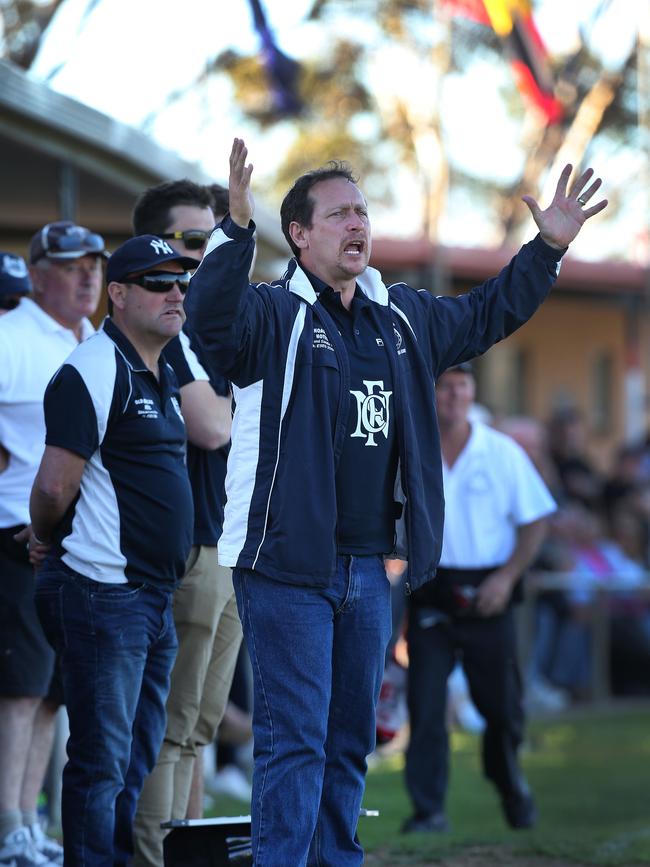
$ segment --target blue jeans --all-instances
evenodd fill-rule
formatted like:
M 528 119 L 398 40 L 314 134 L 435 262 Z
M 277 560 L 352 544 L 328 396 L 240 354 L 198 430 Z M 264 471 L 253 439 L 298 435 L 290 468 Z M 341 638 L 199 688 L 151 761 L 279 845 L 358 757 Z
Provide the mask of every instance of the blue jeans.
M 252 664 L 254 684 L 253 728 L 255 757 L 252 800 L 252 840 L 255 867 L 356 867 L 363 863 L 363 851 L 355 833 L 363 794 L 367 756 L 375 746 L 375 710 L 384 668 L 384 655 L 391 631 L 390 586 L 380 556 L 339 556 L 335 578 L 327 589 L 281 583 L 250 570 L 234 569 L 233 578 L 244 635 Z
M 138 797 L 145 777 L 154 767 L 166 727 L 165 705 L 177 644 L 171 609 L 172 594 L 143 585 L 98 583 L 75 572 L 53 557 L 39 569 L 35 602 L 46 636 L 60 657 L 65 699 L 71 726 L 67 747 L 68 761 L 63 772 L 62 819 L 66 867 L 110 867 L 127 864 L 132 852 L 132 825 Z

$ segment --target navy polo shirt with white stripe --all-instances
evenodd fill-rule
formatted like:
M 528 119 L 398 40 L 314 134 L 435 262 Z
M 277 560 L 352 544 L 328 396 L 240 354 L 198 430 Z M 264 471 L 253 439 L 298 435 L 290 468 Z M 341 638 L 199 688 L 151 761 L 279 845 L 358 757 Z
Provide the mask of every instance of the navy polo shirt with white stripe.
M 337 549 L 340 554 L 368 555 L 388 553 L 393 549 L 395 520 L 394 492 L 398 455 L 393 408 L 394 402 L 392 375 L 385 347 L 374 317 L 373 304 L 357 286 L 349 311 L 342 305 L 340 294 L 303 268 L 319 297 L 319 301 L 334 320 L 345 345 L 350 366 L 350 402 L 347 431 L 336 474 L 337 508 Z
M 76 348 L 48 385 L 45 396 L 46 443 L 75 453 L 86 459 L 79 495 L 54 533 L 60 557 L 69 567 L 91 579 L 109 583 L 147 583 L 170 591 L 181 579 L 192 542 L 193 504 L 185 457 L 186 432 L 180 409 L 178 384 L 174 372 L 162 356 L 160 360 L 158 381 L 113 321 L 106 319 L 101 330 Z

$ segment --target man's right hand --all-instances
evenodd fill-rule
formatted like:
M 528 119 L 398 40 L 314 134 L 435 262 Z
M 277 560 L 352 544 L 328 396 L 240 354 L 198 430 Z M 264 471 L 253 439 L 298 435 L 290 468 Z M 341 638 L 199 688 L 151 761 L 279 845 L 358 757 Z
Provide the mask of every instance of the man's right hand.
M 230 156 L 229 193 L 229 209 L 231 220 L 241 227 L 247 228 L 252 217 L 254 209 L 254 202 L 250 188 L 250 180 L 253 169 L 253 164 L 245 165 L 248 152 L 243 140 L 235 138 L 233 144 Z
M 29 553 L 29 560 L 32 566 L 36 569 L 43 563 L 51 548 L 51 543 L 43 542 L 36 537 L 30 524 L 14 535 L 14 539 L 17 543 L 26 545 Z

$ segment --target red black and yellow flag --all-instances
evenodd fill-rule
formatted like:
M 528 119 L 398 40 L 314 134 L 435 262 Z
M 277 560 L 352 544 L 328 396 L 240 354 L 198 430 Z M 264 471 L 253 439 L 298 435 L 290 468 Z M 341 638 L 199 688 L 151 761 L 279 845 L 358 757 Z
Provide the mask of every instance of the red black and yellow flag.
M 442 4 L 451 11 L 491 27 L 499 38 L 510 61 L 519 91 L 543 112 L 549 124 L 559 122 L 563 113 L 562 104 L 554 97 L 553 80 L 548 53 L 534 22 L 530 0 L 439 0 Z

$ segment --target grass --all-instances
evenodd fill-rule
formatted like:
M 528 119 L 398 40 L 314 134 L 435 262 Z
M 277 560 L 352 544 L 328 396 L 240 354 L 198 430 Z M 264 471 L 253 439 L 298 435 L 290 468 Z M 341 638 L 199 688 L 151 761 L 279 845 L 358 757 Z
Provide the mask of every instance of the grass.
M 569 864 L 627 867 L 650 864 L 650 710 L 636 709 L 530 723 L 527 743 L 521 757 L 525 772 L 535 793 L 541 817 L 535 830 L 513 832 L 505 826 L 494 790 L 481 776 L 478 737 L 456 732 L 452 737 L 451 777 L 447 808 L 453 831 L 443 835 L 401 835 L 398 828 L 411 809 L 403 786 L 403 761 L 399 753 L 381 759 L 369 770 L 364 805 L 380 810 L 380 819 L 361 819 L 358 833 L 368 854 L 368 863 L 397 867 L 418 867 L 446 863 L 494 867 L 535 864 L 539 867 Z M 210 814 L 233 815 L 248 812 L 249 805 L 226 799 L 217 802 Z
M 522 856 L 542 856 L 581 864 L 626 867 L 650 864 L 650 712 L 637 711 L 533 723 L 528 728 L 528 743 L 521 759 L 538 804 L 541 819 L 534 830 L 513 832 L 504 824 L 494 789 L 481 777 L 478 737 L 454 732 L 452 739 L 452 767 L 447 809 L 453 832 L 443 835 L 399 835 L 400 824 L 410 811 L 402 780 L 403 757 L 395 755 L 380 762 L 369 772 L 364 804 L 380 810 L 380 820 L 367 819 L 361 821 L 359 833 L 367 852 L 379 851 L 388 857 L 387 864 L 424 865 L 438 862 L 476 846 L 498 850 L 494 860 L 486 863 L 503 864 L 505 853 Z

